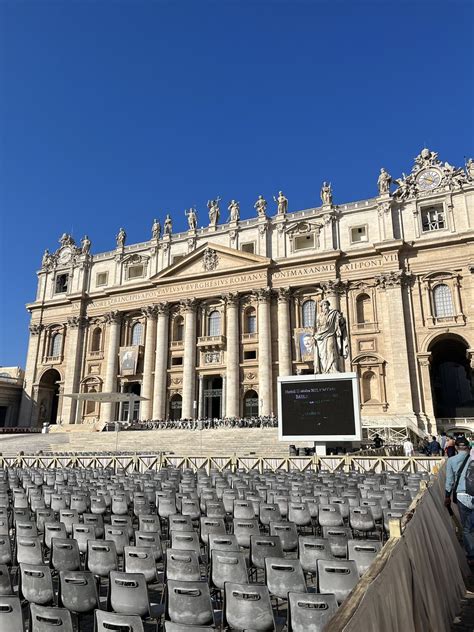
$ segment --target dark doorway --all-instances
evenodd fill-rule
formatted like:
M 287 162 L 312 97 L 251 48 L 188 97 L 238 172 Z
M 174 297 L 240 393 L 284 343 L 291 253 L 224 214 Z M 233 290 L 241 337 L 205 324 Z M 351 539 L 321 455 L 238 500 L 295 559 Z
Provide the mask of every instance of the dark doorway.
M 58 371 L 54 369 L 50 369 L 44 373 L 39 382 L 37 408 L 38 412 L 37 423 L 41 425 L 46 422 L 50 424 L 57 424 L 59 400 L 59 384 L 61 377 Z
M 457 337 L 444 337 L 435 342 L 431 347 L 431 380 L 435 417 L 440 418 L 469 417 L 474 416 L 474 393 L 472 379 L 472 371 L 466 353 L 468 347 L 464 341 Z
M 170 401 L 169 412 L 169 419 L 175 421 L 181 420 L 182 406 L 182 398 L 180 394 L 176 394 L 171 397 Z
M 124 385 L 123 393 L 131 393 L 135 395 L 141 395 L 141 384 L 138 382 L 131 382 Z M 131 405 L 133 406 L 132 413 L 130 417 L 130 421 L 136 421 L 140 419 L 140 401 L 136 401 Z M 122 406 L 121 421 L 128 421 L 129 402 L 123 402 Z
M 209 376 L 206 380 L 206 385 L 204 391 L 204 415 L 208 418 L 220 418 L 222 415 L 222 390 L 223 384 L 222 377 L 218 376 Z
M 255 390 L 250 390 L 245 393 L 244 399 L 244 418 L 258 417 L 258 395 Z

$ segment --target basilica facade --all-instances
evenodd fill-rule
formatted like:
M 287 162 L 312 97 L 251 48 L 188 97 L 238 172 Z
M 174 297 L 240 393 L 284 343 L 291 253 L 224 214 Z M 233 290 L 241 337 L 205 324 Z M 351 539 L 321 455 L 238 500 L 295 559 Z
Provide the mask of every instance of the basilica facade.
M 276 377 L 313 372 L 312 336 L 315 319 L 325 298 L 344 315 L 350 347 L 339 368 L 358 373 L 365 434 L 375 430 L 396 439 L 411 433 L 435 432 L 437 428 L 470 423 L 474 417 L 472 370 L 474 365 L 474 166 L 471 160 L 461 169 L 441 161 L 436 153 L 424 148 L 415 159 L 409 173 L 395 180 L 382 168 L 371 199 L 336 205 L 330 183 L 322 184 L 320 205 L 295 211 L 281 191 L 270 205 L 261 195 L 256 201 L 254 218 L 241 220 L 238 201 L 223 205 L 219 198 L 209 201 L 207 226 L 199 229 L 196 209 L 187 211 L 189 230 L 173 233 L 172 217 L 153 222 L 151 240 L 128 245 L 124 228 L 119 229 L 113 251 L 93 254 L 88 236 L 78 246 L 70 235 L 62 235 L 57 251 L 44 253 L 35 300 L 26 306 L 31 313 L 30 336 L 19 425 L 99 423 L 130 417 L 146 420 L 216 417 L 244 417 L 276 414 Z M 103 392 L 140 394 L 141 400 L 130 403 L 79 401 L 66 395 Z

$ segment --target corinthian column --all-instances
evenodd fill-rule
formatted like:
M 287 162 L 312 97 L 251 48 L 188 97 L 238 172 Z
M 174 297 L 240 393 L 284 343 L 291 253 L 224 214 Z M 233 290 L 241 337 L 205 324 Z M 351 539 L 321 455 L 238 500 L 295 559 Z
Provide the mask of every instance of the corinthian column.
M 142 386 L 141 393 L 145 400 L 141 402 L 140 413 L 141 419 L 147 420 L 151 418 L 152 414 L 153 380 L 153 369 L 155 357 L 156 334 L 157 322 L 156 306 L 152 305 L 146 307 L 141 310 L 146 319 L 146 328 Z
M 292 376 L 292 371 L 290 336 L 290 315 L 289 310 L 290 288 L 280 288 L 278 296 L 278 342 L 279 376 Z
M 44 329 L 43 325 L 39 323 L 31 323 L 29 327 L 30 333 L 25 373 L 24 388 L 22 392 L 21 407 L 20 406 L 19 423 L 20 426 L 31 426 L 33 422 L 33 405 L 36 404 L 35 399 L 35 392 L 34 385 L 36 374 L 36 370 L 40 349 L 40 338 L 44 337 L 42 333 Z
M 109 393 L 117 391 L 118 356 L 120 337 L 121 314 L 117 311 L 112 311 L 104 315 L 105 322 L 107 323 L 108 337 L 107 348 L 106 367 L 104 383 L 104 392 Z M 116 403 L 104 403 L 101 407 L 101 412 L 100 417 L 103 422 L 115 421 Z
M 196 353 L 196 301 L 192 299 L 188 299 L 182 302 L 185 314 L 184 335 L 184 359 L 183 366 L 182 419 L 190 419 L 193 417 L 193 405 L 195 393 L 195 375 Z
M 81 317 L 74 316 L 67 319 L 67 328 L 66 343 L 67 347 L 66 356 L 66 366 L 64 384 L 63 389 L 65 394 L 77 393 L 79 389 L 80 377 L 80 369 L 82 358 L 82 345 L 84 321 Z M 62 404 L 61 415 L 62 422 L 66 424 L 71 424 L 75 422 L 76 412 L 76 406 L 79 406 L 79 402 L 69 397 L 65 397 Z
M 157 327 L 155 365 L 154 397 L 153 400 L 153 419 L 157 419 L 161 420 L 165 419 L 166 414 L 165 410 L 166 400 L 167 372 L 168 352 L 168 331 L 169 313 L 168 304 L 165 302 L 157 305 L 158 320 Z
M 239 302 L 237 294 L 230 294 L 226 296 L 226 328 L 227 350 L 227 367 L 226 402 L 225 409 L 227 417 L 239 417 L 239 376 L 240 371 L 239 356 Z
M 258 372 L 259 378 L 259 415 L 269 415 L 272 411 L 272 369 L 271 346 L 270 302 L 270 297 L 271 293 L 269 288 L 257 290 L 258 306 L 258 349 L 259 355 L 258 362 L 259 368 Z

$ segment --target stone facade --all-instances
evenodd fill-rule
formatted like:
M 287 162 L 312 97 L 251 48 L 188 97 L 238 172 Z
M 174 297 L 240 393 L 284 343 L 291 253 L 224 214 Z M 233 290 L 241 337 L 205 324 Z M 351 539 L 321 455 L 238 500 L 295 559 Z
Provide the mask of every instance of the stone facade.
M 18 425 L 18 418 L 22 396 L 24 380 L 24 371 L 19 367 L 0 367 L 0 428 L 14 427 Z
M 112 420 L 125 416 L 123 406 L 75 401 L 62 395 L 80 392 L 133 392 L 144 397 L 134 416 L 144 419 L 182 418 L 276 413 L 276 376 L 312 372 L 312 361 L 302 345 L 302 334 L 310 331 L 321 299 L 342 311 L 348 325 L 350 352 L 344 368 L 359 373 L 363 419 L 368 428 L 409 428 L 418 432 L 434 432 L 437 414 L 432 395 L 434 389 L 433 350 L 439 341 L 451 341 L 465 350 L 468 374 L 473 363 L 474 329 L 472 319 L 474 295 L 474 187 L 472 161 L 460 170 L 440 161 L 435 153 L 424 149 L 416 159 L 410 174 L 394 181 L 384 170 L 379 177 L 377 198 L 335 205 L 330 184 L 321 190 L 322 205 L 294 212 L 280 191 L 273 210 L 257 200 L 254 219 L 239 219 L 238 202 L 231 202 L 231 222 L 217 224 L 219 199 L 209 202 L 209 226 L 172 234 L 171 218 L 166 219 L 163 235 L 155 219 L 150 241 L 126 246 L 126 232 L 121 228 L 114 251 L 92 254 L 87 236 L 78 247 L 70 235 L 62 235 L 58 251 L 44 254 L 35 301 L 27 306 L 31 313 L 30 338 L 26 367 L 26 386 L 19 423 L 28 426 L 56 419 L 65 424 Z

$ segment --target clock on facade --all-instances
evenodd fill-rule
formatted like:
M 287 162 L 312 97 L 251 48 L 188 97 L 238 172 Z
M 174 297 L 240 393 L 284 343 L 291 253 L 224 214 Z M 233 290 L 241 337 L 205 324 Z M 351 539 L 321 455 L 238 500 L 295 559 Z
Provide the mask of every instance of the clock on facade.
M 428 191 L 434 189 L 439 186 L 441 180 L 441 176 L 440 172 L 436 169 L 426 169 L 419 173 L 416 179 L 419 190 L 424 191 Z
M 71 250 L 68 248 L 64 248 L 59 255 L 58 260 L 60 264 L 66 264 L 70 261 L 71 257 Z

